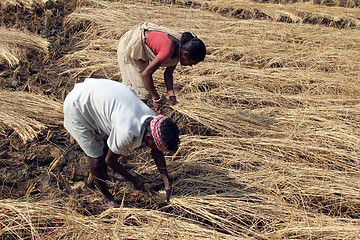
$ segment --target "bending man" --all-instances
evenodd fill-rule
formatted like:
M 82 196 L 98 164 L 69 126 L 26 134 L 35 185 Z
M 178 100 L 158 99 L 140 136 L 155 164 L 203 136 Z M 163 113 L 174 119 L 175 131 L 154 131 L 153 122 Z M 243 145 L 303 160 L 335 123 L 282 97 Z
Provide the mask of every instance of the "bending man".
M 113 196 L 109 191 L 105 181 L 106 175 L 106 170 L 108 166 L 131 182 L 135 188 L 146 192 L 143 181 L 134 176 L 130 173 L 119 163 L 118 159 L 121 153 L 126 149 L 132 150 L 142 145 L 142 143 L 151 148 L 151 155 L 164 181 L 166 193 L 166 201 L 170 200 L 171 187 L 164 157 L 163 152 L 172 152 L 177 150 L 179 142 L 179 131 L 177 126 L 170 118 L 160 115 L 159 116 L 144 103 L 128 88 L 124 85 L 115 81 L 104 79 L 97 79 L 87 78 L 84 82 L 76 84 L 74 88 L 67 96 L 64 102 L 64 126 L 86 154 L 88 162 L 90 166 L 90 171 L 94 178 L 96 184 L 106 199 L 111 207 L 117 207 L 118 205 Z
M 162 66 L 166 68 L 164 72 L 164 78 L 168 96 L 172 104 L 176 104 L 177 102 L 173 84 L 173 73 L 178 62 L 183 66 L 192 66 L 204 60 L 206 53 L 206 47 L 202 40 L 188 32 L 184 32 L 182 35 L 170 29 L 150 23 L 145 23 L 137 25 L 123 35 L 119 41 L 118 50 L 118 59 L 121 72 L 122 83 L 129 87 L 141 100 L 146 101 L 152 99 L 153 105 L 156 109 L 160 108 L 162 104 L 161 96 L 157 91 L 153 81 L 153 73 Z

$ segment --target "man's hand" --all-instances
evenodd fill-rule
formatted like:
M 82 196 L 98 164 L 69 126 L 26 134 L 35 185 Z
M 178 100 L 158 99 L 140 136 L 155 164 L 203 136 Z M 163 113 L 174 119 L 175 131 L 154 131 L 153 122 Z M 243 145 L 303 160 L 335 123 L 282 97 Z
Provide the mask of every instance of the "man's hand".
M 107 200 L 107 203 L 108 207 L 112 208 L 116 208 L 120 207 L 119 203 L 115 200 L 113 199 L 111 200 Z
M 177 100 L 175 95 L 171 95 L 170 97 L 169 95 L 169 98 L 171 102 L 172 106 L 173 105 L 177 104 Z
M 164 153 L 157 149 L 152 149 L 151 152 L 151 154 L 159 171 L 161 176 L 163 179 L 165 187 L 166 195 L 166 201 L 169 202 L 172 191 L 171 185 L 168 174 L 165 159 L 163 154 Z
M 146 190 L 144 184 L 144 183 L 141 179 L 137 178 L 136 177 L 136 182 L 133 182 L 135 189 L 140 190 L 144 192 L 146 192 Z
M 153 105 L 156 110 L 157 111 L 158 111 L 162 108 L 163 104 L 163 102 L 160 97 L 158 102 L 157 99 L 155 102 L 153 99 Z

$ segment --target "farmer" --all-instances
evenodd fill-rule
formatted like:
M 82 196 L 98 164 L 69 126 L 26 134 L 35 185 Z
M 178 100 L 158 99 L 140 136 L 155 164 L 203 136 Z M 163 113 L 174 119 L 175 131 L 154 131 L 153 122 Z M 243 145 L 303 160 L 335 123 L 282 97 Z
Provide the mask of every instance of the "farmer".
M 152 74 L 161 66 L 166 67 L 164 74 L 164 78 L 168 96 L 174 106 L 177 102 L 173 84 L 173 73 L 178 62 L 183 66 L 192 66 L 204 60 L 206 53 L 206 48 L 203 41 L 188 32 L 184 32 L 182 35 L 172 30 L 150 23 L 139 24 L 124 34 L 120 39 L 117 52 L 120 69 L 121 71 L 122 83 L 129 87 L 137 96 L 145 102 L 151 99 L 156 110 L 159 110 L 162 104 L 162 100 L 154 85 Z
M 128 88 L 120 82 L 104 79 L 99 79 L 87 78 L 84 82 L 76 84 L 74 88 L 67 96 L 64 102 L 64 126 L 86 154 L 91 173 L 94 178 L 95 183 L 111 207 L 117 207 L 118 203 L 108 189 L 105 180 L 107 176 L 107 166 L 108 166 L 131 182 L 136 189 L 146 192 L 143 181 L 131 174 L 119 163 L 118 159 L 121 153 L 126 149 L 132 150 L 141 146 L 142 143 L 151 148 L 151 155 L 154 160 L 156 165 L 165 184 L 166 196 L 168 202 L 170 198 L 171 188 L 165 160 L 163 152 L 172 152 L 177 150 L 179 142 L 179 131 L 177 125 L 169 118 L 161 115 L 157 115 Z

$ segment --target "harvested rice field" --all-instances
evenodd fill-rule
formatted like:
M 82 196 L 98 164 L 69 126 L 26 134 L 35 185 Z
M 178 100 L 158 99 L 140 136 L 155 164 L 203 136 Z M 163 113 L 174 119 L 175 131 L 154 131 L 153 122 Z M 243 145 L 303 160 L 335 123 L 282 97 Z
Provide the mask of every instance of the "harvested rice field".
M 141 0 L 137 1 L 117 0 L 0 0 L 0 239 L 360 239 L 360 0 L 314 0 L 310 1 L 286 0 Z M 153 198 L 134 189 L 131 183 L 112 171 L 108 183 L 110 190 L 121 203 L 120 208 L 108 208 L 92 180 L 85 155 L 63 127 L 62 102 L 76 82 L 82 82 L 87 76 L 121 80 L 116 51 L 119 38 L 133 26 L 144 22 L 150 22 L 182 32 L 193 32 L 206 43 L 207 51 L 205 61 L 191 67 L 177 67 L 174 74 L 174 84 L 179 103 L 173 106 L 168 103 L 164 111 L 176 121 L 180 129 L 180 147 L 175 154 L 166 155 L 168 169 L 174 188 L 170 204 L 164 203 L 163 182 L 149 153 L 151 149 L 141 148 L 123 155 L 119 159 L 129 171 L 143 179 Z M 158 91 L 166 95 L 161 68 L 153 75 Z

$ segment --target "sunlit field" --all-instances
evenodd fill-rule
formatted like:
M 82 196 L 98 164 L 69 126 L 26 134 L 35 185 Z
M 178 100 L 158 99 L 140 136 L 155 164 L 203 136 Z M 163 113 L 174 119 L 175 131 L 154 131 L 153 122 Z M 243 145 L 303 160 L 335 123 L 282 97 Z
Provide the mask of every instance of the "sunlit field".
M 1 0 L 0 55 L 0 190 L 0 239 L 360 239 L 360 4 L 358 0 L 271 1 L 231 0 L 198 0 L 194 1 L 160 0 L 127 1 L 122 0 L 27 0 Z M 122 81 L 116 53 L 119 38 L 133 26 L 145 22 L 150 22 L 182 32 L 190 31 L 205 42 L 207 49 L 205 61 L 191 67 L 177 67 L 174 76 L 174 84 L 179 103 L 174 106 L 166 103 L 165 114 L 173 117 L 181 131 L 179 151 L 165 156 L 174 189 L 170 204 L 164 203 L 165 197 L 162 180 L 147 148 L 125 153 L 119 160 L 129 171 L 143 179 L 151 197 L 133 188 L 132 184 L 113 172 L 109 172 L 112 177 L 108 182 L 110 190 L 121 203 L 120 208 L 109 208 L 92 181 L 85 155 L 63 127 L 62 102 L 76 82 L 81 82 L 87 77 L 96 77 Z M 167 98 L 161 69 L 154 74 L 157 90 Z

